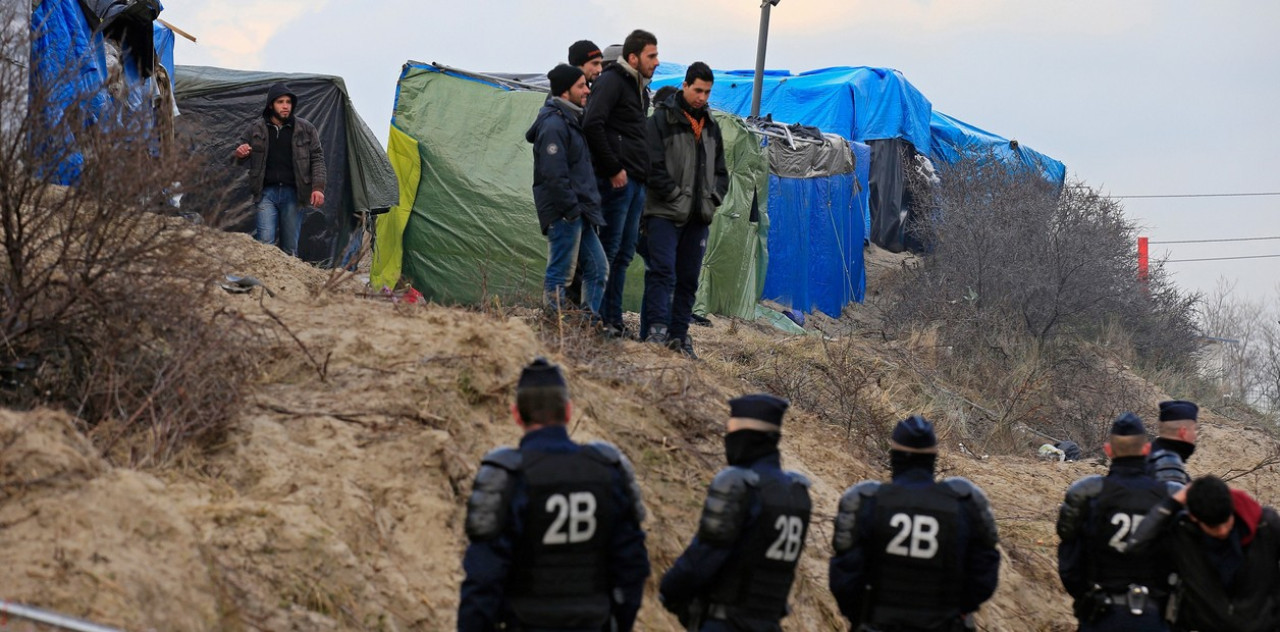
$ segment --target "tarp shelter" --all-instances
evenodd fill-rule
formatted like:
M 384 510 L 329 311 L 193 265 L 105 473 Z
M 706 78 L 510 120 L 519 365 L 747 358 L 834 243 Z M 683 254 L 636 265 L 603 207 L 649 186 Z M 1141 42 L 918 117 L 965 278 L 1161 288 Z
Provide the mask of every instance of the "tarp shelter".
M 897 70 L 871 67 L 832 67 L 796 74 L 786 70 L 766 71 L 763 77 L 760 114 L 776 121 L 812 126 L 870 146 L 868 202 L 867 214 L 870 219 L 869 240 L 893 252 L 921 249 L 908 230 L 913 209 L 908 180 L 915 177 L 916 155 L 923 154 L 950 163 L 949 153 L 934 154 L 938 144 L 973 149 L 992 147 L 995 136 L 949 117 L 935 118 L 932 103 Z M 711 105 L 744 116 L 749 115 L 753 88 L 754 70 L 716 71 Z M 1046 176 L 1062 185 L 1062 164 L 1022 146 L 1010 155 L 1026 165 L 1043 166 Z M 654 77 L 654 87 L 679 84 L 684 74 L 671 72 Z
M 866 230 L 862 214 L 857 211 L 857 197 L 866 187 L 859 184 L 854 153 L 848 141 L 834 134 L 826 134 L 817 142 L 771 138 L 769 142 L 770 170 L 769 203 L 771 221 L 769 237 L 770 257 L 763 297 L 805 312 L 818 310 L 837 318 L 846 304 L 863 300 L 865 293 L 865 272 L 862 251 Z
M 379 219 L 372 277 L 373 287 L 392 287 L 403 277 L 432 300 L 473 305 L 487 298 L 538 300 L 546 265 L 546 239 L 540 232 L 532 197 L 533 155 L 525 134 L 548 94 L 496 76 L 480 75 L 417 62 L 406 63 L 398 83 L 388 149 L 402 189 L 401 203 Z M 731 183 L 728 196 L 713 221 L 700 282 L 697 311 L 754 318 L 767 264 L 767 160 L 760 142 L 737 117 L 716 114 L 722 128 Z M 629 270 L 624 307 L 638 309 L 643 269 L 639 256 Z
M 177 127 L 217 164 L 227 165 L 227 185 L 236 188 L 235 199 L 249 200 L 250 195 L 246 169 L 233 163 L 232 152 L 245 128 L 256 118 L 263 116 L 268 88 L 276 82 L 286 82 L 299 99 L 295 114 L 313 123 L 319 130 L 328 172 L 325 203 L 320 212 L 310 212 L 304 220 L 298 255 L 305 260 L 328 264 L 339 263 L 354 231 L 362 229 L 358 222 L 359 213 L 383 213 L 399 200 L 399 186 L 385 150 L 353 107 L 342 78 L 327 75 L 279 73 L 178 65 L 175 74 L 175 94 L 180 112 Z M 252 228 L 251 218 L 245 228 Z
M 58 163 L 49 176 L 59 184 L 72 184 L 78 179 L 83 157 L 74 151 L 76 130 L 65 124 L 64 112 L 74 111 L 85 116 L 89 124 L 96 124 L 115 107 L 121 105 L 130 113 L 145 113 L 152 123 L 153 107 L 168 95 L 168 86 L 158 84 L 152 79 L 155 67 L 153 24 L 162 8 L 158 0 L 43 0 L 31 4 L 6 2 L 6 11 L 29 10 L 31 84 L 41 96 L 40 126 L 61 130 L 62 137 L 46 148 Z M 66 157 L 59 155 L 69 147 Z
M 1065 166 L 1060 162 L 1025 146 L 1015 140 L 1009 140 L 971 125 L 934 109 L 931 121 L 931 139 L 928 154 L 935 163 L 954 164 L 965 158 L 982 160 L 991 157 L 1013 168 L 1028 168 L 1061 188 L 1065 179 Z

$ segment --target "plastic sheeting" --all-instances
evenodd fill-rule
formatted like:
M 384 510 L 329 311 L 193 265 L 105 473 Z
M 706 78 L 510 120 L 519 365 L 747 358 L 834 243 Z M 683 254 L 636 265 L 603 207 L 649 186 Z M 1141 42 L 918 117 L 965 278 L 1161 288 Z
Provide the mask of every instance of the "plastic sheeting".
M 545 92 L 517 90 L 467 73 L 443 70 L 431 65 L 411 61 L 404 66 L 397 88 L 392 137 L 397 154 L 417 143 L 419 175 L 409 215 L 402 231 L 402 271 L 411 285 L 433 301 L 474 304 L 489 298 L 535 301 L 540 297 L 546 262 L 546 239 L 540 232 L 532 197 L 533 155 L 525 134 L 545 100 Z M 731 179 L 730 192 L 712 224 L 696 310 L 753 319 L 766 263 L 766 159 L 758 139 L 733 117 L 720 117 Z M 629 269 L 624 307 L 637 309 L 643 284 L 643 264 L 638 257 Z M 375 260 L 374 275 L 384 287 L 393 284 L 395 261 Z M 378 242 L 395 239 L 396 221 L 379 221 Z M 402 180 L 415 160 L 396 158 L 394 162 Z M 408 139 L 395 140 L 402 132 Z
M 850 146 L 854 156 L 856 175 L 859 186 L 859 190 L 855 197 L 855 204 L 862 215 L 864 226 L 864 243 L 870 241 L 871 229 L 870 196 L 870 180 L 871 150 L 870 145 L 850 140 Z
M 852 301 L 861 302 L 865 295 L 865 272 L 862 249 L 866 234 L 863 214 L 858 202 L 859 183 L 851 145 L 839 136 L 827 135 L 824 144 L 799 144 L 794 149 L 777 140 L 771 140 L 769 146 L 771 169 L 769 189 L 769 204 L 772 219 L 769 234 L 770 257 L 763 296 L 804 312 L 818 310 L 838 318 L 845 305 Z
M 397 176 L 399 187 L 399 202 L 386 213 L 378 216 L 376 222 L 375 244 L 371 266 L 371 286 L 376 289 L 394 289 L 402 274 L 403 236 L 414 206 L 422 168 L 419 143 L 393 125 L 390 129 L 388 147 L 388 156 Z
M 153 39 L 156 62 L 166 70 L 169 80 L 170 92 L 172 93 L 175 64 L 174 50 L 176 42 L 174 32 L 159 22 L 154 22 L 153 27 Z
M 1065 179 L 1065 166 L 1060 162 L 1025 146 L 981 129 L 935 110 L 932 114 L 931 125 L 931 141 L 929 147 L 929 157 L 936 162 L 953 164 L 966 157 L 980 159 L 992 156 L 1006 165 L 1033 169 L 1045 178 L 1061 187 Z
M 864 67 L 832 67 L 794 75 L 785 70 L 767 71 L 763 79 L 760 113 L 777 121 L 815 126 L 824 132 L 837 134 L 847 139 L 865 142 L 878 139 L 905 138 L 920 147 L 929 147 L 932 105 L 901 73 L 893 69 Z M 752 98 L 754 71 L 715 71 L 716 78 L 710 101 L 713 107 L 744 116 L 749 115 Z M 684 74 L 655 75 L 652 86 L 655 90 L 664 85 L 680 85 Z
M 182 115 L 178 120 L 178 129 L 192 137 L 199 150 L 211 157 L 216 164 L 225 165 L 227 184 L 236 189 L 233 199 L 248 200 L 250 195 L 245 168 L 232 162 L 231 151 L 248 123 L 261 116 L 266 103 L 266 93 L 271 84 L 285 81 L 298 96 L 299 104 L 296 114 L 316 125 L 321 137 L 328 172 L 325 203 L 320 213 L 310 212 L 304 220 L 298 255 L 311 262 L 332 263 L 338 260 L 356 226 L 356 212 L 382 212 L 398 203 L 399 191 L 396 175 L 380 143 L 354 109 L 341 78 L 326 75 L 261 72 L 178 65 L 175 74 L 175 96 Z M 251 217 L 243 228 L 252 230 Z

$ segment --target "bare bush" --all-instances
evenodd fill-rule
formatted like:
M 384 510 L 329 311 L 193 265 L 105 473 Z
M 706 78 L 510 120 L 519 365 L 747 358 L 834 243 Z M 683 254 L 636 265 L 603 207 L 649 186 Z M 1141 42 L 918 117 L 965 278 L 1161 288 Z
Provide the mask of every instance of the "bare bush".
M 109 95 L 112 90 L 70 81 L 78 69 L 73 62 L 56 78 L 30 81 L 27 68 L 4 64 L 0 73 L 0 239 L 0 405 L 19 408 L 51 405 L 76 414 L 106 452 L 123 446 L 121 439 L 145 438 L 145 443 L 131 442 L 121 458 L 135 464 L 156 463 L 170 458 L 188 444 L 207 445 L 219 442 L 237 406 L 252 360 L 258 329 L 237 316 L 213 309 L 207 295 L 216 272 L 200 254 L 209 229 L 235 218 L 235 208 L 218 204 L 202 217 L 181 216 L 174 200 L 187 190 L 217 191 L 206 175 L 214 171 L 162 137 L 149 108 L 128 108 Z M 3 42 L 5 48 L 30 44 L 23 39 Z
M 914 229 L 928 251 L 921 264 L 903 274 L 892 289 L 893 304 L 885 313 L 887 327 L 905 332 L 934 327 L 954 358 L 942 366 L 943 377 L 998 414 L 986 438 L 1008 446 L 1012 429 L 1021 425 L 1090 445 L 1096 444 L 1097 430 L 1114 414 L 1141 406 L 1140 391 L 1130 382 L 1120 361 L 1098 354 L 1109 329 L 1120 327 L 1127 349 L 1111 351 L 1116 355 L 1133 354 L 1139 362 L 1154 368 L 1193 372 L 1199 333 L 1195 321 L 1196 298 L 1178 291 L 1158 264 L 1145 280 L 1138 278 L 1136 262 L 1136 228 L 1116 202 L 1077 182 L 1059 189 L 1033 171 L 1014 168 L 993 159 L 964 161 L 940 171 L 941 185 L 912 197 L 924 205 Z

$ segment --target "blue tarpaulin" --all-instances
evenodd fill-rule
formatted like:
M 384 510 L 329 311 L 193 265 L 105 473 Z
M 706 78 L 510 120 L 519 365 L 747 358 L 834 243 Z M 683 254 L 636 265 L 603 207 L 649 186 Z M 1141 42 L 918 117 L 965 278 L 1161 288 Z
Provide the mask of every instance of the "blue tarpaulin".
M 157 21 L 153 23 L 154 48 L 157 62 L 164 67 L 169 77 L 170 89 L 171 93 L 173 88 L 175 35 L 173 31 Z
M 33 96 L 45 106 L 31 114 L 39 117 L 39 124 L 49 129 L 62 129 L 63 112 L 77 107 L 93 120 L 105 110 L 111 99 L 104 84 L 108 76 L 102 35 L 92 31 L 78 0 L 45 0 L 32 7 L 31 25 L 32 41 L 31 65 Z M 50 177 L 59 184 L 70 184 L 78 180 L 83 159 L 81 154 L 66 150 L 75 144 L 72 130 L 64 129 L 64 138 L 36 148 L 49 162 Z
M 871 235 L 871 216 L 869 202 L 871 149 L 869 145 L 851 140 L 850 145 L 854 155 L 857 180 L 860 188 L 855 197 L 855 208 L 862 213 L 864 225 L 864 239 Z
M 971 125 L 935 110 L 932 114 L 931 128 L 932 136 L 928 151 L 929 159 L 940 163 L 953 164 L 966 157 L 981 159 L 987 156 L 993 156 L 1007 165 L 1033 168 L 1049 180 L 1061 187 L 1065 178 L 1065 166 L 1060 162 L 1014 141 L 1009 140 Z
M 853 301 L 861 302 L 865 294 L 865 274 L 862 250 L 865 233 L 863 217 L 854 211 L 856 183 L 855 173 L 813 178 L 793 178 L 771 174 L 769 180 L 770 227 L 769 232 L 769 262 L 763 297 L 806 312 L 818 310 L 838 318 L 844 306 Z
M 797 75 L 785 70 L 766 71 L 763 81 L 760 115 L 771 115 L 775 121 L 816 126 L 824 132 L 837 134 L 847 139 L 864 142 L 877 139 L 904 138 L 920 148 L 929 148 L 931 103 L 895 69 L 860 67 L 834 67 L 805 72 Z M 754 70 L 717 71 L 710 102 L 713 107 L 743 116 L 749 115 L 752 97 Z M 653 83 L 654 90 L 664 85 L 680 85 L 684 74 L 656 74 Z

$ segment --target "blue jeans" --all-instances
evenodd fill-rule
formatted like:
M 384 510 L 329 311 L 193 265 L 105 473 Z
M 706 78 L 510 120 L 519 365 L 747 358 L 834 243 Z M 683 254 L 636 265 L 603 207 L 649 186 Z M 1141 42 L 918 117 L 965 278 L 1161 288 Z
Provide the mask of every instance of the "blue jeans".
M 606 279 L 609 269 L 605 254 L 596 231 L 580 217 L 573 221 L 557 220 L 548 227 L 548 260 L 544 283 L 544 300 L 549 307 L 558 309 L 567 304 L 565 289 L 573 275 L 575 265 L 580 259 L 583 266 L 583 296 L 585 305 L 595 314 L 599 313 L 604 293 Z
M 668 325 L 669 337 L 683 339 L 687 336 L 709 233 L 709 225 L 690 223 L 680 226 L 666 218 L 650 217 L 645 219 L 645 235 L 642 239 L 646 266 L 642 309 L 641 340 L 648 335 L 648 328 L 656 323 Z
M 634 257 L 639 231 L 639 224 L 645 202 L 645 184 L 629 179 L 625 187 L 618 189 L 613 188 L 608 178 L 598 179 L 598 185 L 601 196 L 601 205 L 606 225 L 600 230 L 600 239 L 608 264 L 608 277 L 599 314 L 605 324 L 622 327 L 622 302 L 627 270 Z
M 276 184 L 264 186 L 261 199 L 256 206 L 256 228 L 255 237 L 260 242 L 275 245 L 279 242 L 280 249 L 293 256 L 297 256 L 298 246 L 302 224 L 302 212 L 298 202 L 296 187 Z

